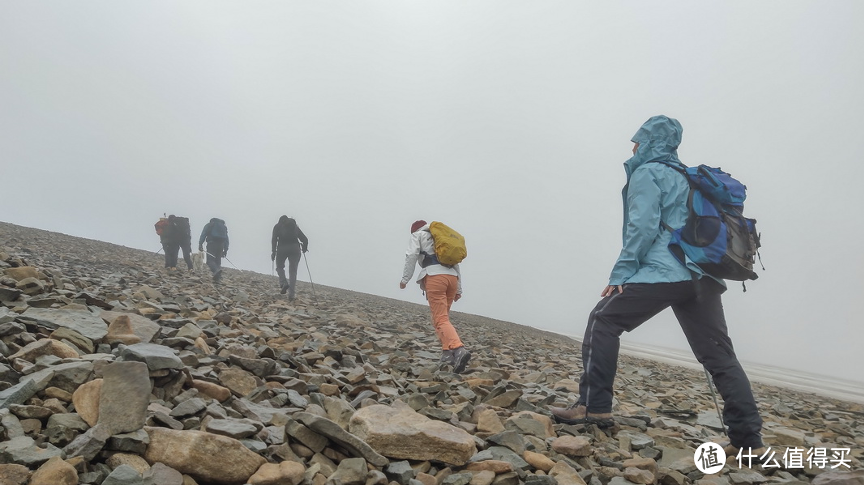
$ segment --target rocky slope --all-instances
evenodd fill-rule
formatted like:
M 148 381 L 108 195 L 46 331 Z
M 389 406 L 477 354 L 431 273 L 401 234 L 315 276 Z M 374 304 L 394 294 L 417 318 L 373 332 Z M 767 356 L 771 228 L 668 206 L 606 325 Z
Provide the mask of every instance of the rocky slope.
M 765 423 L 765 440 L 776 454 L 773 462 L 740 467 L 733 456 L 718 474 L 705 475 L 697 470 L 693 455 L 700 443 L 724 440 L 704 374 L 682 368 L 622 356 L 616 386 L 616 426 L 603 431 L 592 425 L 555 425 L 549 418 L 547 406 L 572 402 L 580 369 L 578 343 L 565 337 L 506 322 L 457 313 L 453 320 L 475 357 L 461 376 L 437 367 L 438 350 L 427 307 L 334 288 L 300 284 L 297 300 L 290 302 L 278 293 L 274 276 L 227 269 L 221 285 L 213 286 L 208 274 L 165 273 L 160 255 L 101 242 L 0 223 L 0 484 L 80 484 L 503 485 L 564 485 L 825 483 L 864 484 L 864 406 L 759 384 L 754 387 Z

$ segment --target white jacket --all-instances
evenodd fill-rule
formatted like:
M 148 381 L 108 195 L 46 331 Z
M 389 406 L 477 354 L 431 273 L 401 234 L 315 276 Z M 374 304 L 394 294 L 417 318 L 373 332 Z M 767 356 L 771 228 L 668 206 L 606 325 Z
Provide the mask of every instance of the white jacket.
M 429 230 L 429 225 L 427 224 L 410 235 L 409 243 L 403 273 L 402 283 L 407 284 L 414 274 L 415 266 L 421 263 L 424 257 L 421 252 L 431 255 L 435 255 L 434 246 L 434 241 Z M 434 264 L 421 269 L 420 273 L 417 280 L 418 285 L 428 275 L 436 275 L 445 274 L 452 275 L 457 277 L 457 294 L 462 294 L 461 278 L 461 274 L 458 263 L 452 267 L 439 264 Z

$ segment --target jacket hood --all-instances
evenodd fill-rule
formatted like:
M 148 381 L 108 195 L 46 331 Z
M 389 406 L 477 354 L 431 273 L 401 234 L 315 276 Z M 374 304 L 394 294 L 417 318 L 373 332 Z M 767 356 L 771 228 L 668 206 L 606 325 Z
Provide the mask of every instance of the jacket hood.
M 224 225 L 225 223 L 225 221 L 221 219 L 217 218 L 211 218 L 210 222 L 212 223 L 216 223 Z
M 283 225 L 296 224 L 296 221 L 292 218 L 290 218 L 286 215 L 282 215 L 279 220 L 277 224 Z
M 639 143 L 639 147 L 633 157 L 625 162 L 625 169 L 629 178 L 633 171 L 645 163 L 653 161 L 671 161 L 680 162 L 677 155 L 677 149 L 681 142 L 683 129 L 680 123 L 676 119 L 661 115 L 649 118 L 630 140 L 635 143 Z

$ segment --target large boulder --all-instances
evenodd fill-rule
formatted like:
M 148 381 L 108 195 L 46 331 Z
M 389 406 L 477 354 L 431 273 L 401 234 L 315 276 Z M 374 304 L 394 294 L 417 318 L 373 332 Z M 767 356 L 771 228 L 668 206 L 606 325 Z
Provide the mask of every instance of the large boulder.
M 353 415 L 349 424 L 349 431 L 363 440 L 379 453 L 392 458 L 421 461 L 434 460 L 460 466 L 466 463 L 477 451 L 473 437 L 465 431 L 442 421 L 432 420 L 416 412 L 406 404 L 396 401 L 392 407 L 384 405 L 374 405 L 362 408 Z
M 203 482 L 229 485 L 244 484 L 267 460 L 245 447 L 240 441 L 227 437 L 205 432 L 188 430 L 176 430 L 164 428 L 144 427 L 151 440 L 143 457 L 152 465 L 160 462 L 178 471 Z

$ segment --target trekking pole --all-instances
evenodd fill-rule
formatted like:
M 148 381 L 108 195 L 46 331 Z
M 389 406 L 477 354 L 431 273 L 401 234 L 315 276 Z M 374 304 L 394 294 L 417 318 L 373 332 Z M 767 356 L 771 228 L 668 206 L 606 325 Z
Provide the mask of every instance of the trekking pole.
M 708 372 L 707 368 L 703 367 L 705 373 L 709 388 L 711 391 L 715 405 L 723 430 L 724 434 L 726 434 L 726 430 L 725 423 L 723 419 L 722 414 L 720 410 L 718 401 L 711 378 Z
M 227 257 L 228 256 L 223 256 L 221 257 L 230 263 L 234 268 L 239 270 L 239 268 L 230 261 Z M 214 259 L 218 259 L 217 257 L 210 253 L 205 251 L 204 253 L 214 258 Z
M 226 257 L 228 256 L 223 256 L 223 258 L 231 264 L 235 269 L 239 270 L 239 268 L 235 265 L 234 264 L 231 260 Z
M 303 252 L 303 255 L 304 261 L 307 267 L 307 272 L 309 275 L 310 282 L 314 299 L 315 299 L 317 303 L 317 299 L 314 288 L 314 283 L 312 279 L 311 272 L 309 268 L 308 259 L 305 252 Z

